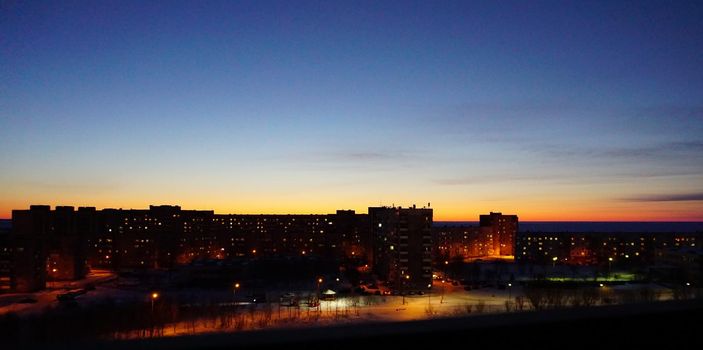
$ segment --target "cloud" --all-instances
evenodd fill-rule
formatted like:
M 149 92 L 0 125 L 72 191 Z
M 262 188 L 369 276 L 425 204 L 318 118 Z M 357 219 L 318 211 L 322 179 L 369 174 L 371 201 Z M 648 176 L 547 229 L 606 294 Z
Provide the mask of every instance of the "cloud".
M 294 167 L 297 169 L 301 163 L 306 165 L 305 169 L 312 170 L 343 172 L 350 174 L 361 172 L 373 172 L 380 171 L 385 172 L 411 169 L 419 167 L 425 164 L 427 156 L 424 152 L 400 151 L 391 149 L 387 150 L 359 150 L 340 150 L 318 151 L 290 154 L 283 154 L 278 157 L 285 162 L 278 163 L 286 167 Z
M 435 184 L 451 186 L 458 185 L 464 185 L 487 184 L 492 183 L 515 182 L 519 182 L 526 181 L 530 182 L 535 181 L 552 181 L 561 179 L 565 176 L 543 175 L 539 174 L 518 176 L 514 175 L 506 175 L 494 174 L 496 175 L 472 176 L 436 179 L 432 180 Z
M 623 199 L 627 201 L 650 202 L 663 202 L 686 201 L 703 201 L 703 192 L 696 192 L 698 193 L 674 194 L 645 195 L 644 195 L 627 198 Z
M 686 159 L 703 157 L 703 141 L 691 141 L 673 142 L 637 147 L 592 147 L 569 145 L 545 144 L 537 144 L 524 147 L 527 151 L 541 154 L 555 158 L 579 158 L 625 160 L 656 160 L 677 159 L 686 158 Z
M 370 161 L 385 160 L 403 158 L 405 155 L 394 153 L 370 152 L 346 152 L 342 153 L 338 153 L 329 155 L 329 156 L 343 160 L 354 161 Z

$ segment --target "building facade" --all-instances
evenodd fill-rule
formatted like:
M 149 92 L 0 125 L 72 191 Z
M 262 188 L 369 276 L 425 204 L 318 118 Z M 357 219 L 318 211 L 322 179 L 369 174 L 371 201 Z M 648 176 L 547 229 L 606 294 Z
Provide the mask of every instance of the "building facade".
M 521 232 L 517 236 L 516 255 L 516 261 L 543 264 L 597 265 L 614 267 L 618 266 L 651 265 L 655 263 L 662 252 L 671 249 L 702 247 L 703 241 L 703 233 L 657 233 L 645 232 L 641 233 L 625 232 Z
M 367 263 L 371 258 L 371 239 L 368 214 L 356 214 L 353 210 L 340 210 L 333 214 L 295 215 L 258 215 L 216 214 L 212 211 L 183 210 L 178 206 L 160 205 L 142 209 L 110 209 L 96 210 L 92 207 L 78 208 L 58 205 L 53 211 L 49 206 L 33 205 L 27 210 L 13 210 L 11 232 L 0 232 L 0 290 L 27 292 L 43 289 L 48 281 L 83 279 L 89 269 L 106 269 L 120 271 L 155 269 L 168 269 L 198 260 L 203 260 L 251 257 L 316 257 L 328 259 L 342 259 L 351 258 Z
M 504 215 L 498 212 L 498 213 L 491 212 L 489 215 L 480 215 L 480 227 L 490 228 L 493 245 L 493 250 L 489 255 L 510 256 L 515 256 L 515 241 L 518 230 L 518 219 L 517 215 Z
M 369 216 L 373 239 L 373 245 L 372 264 L 374 272 L 392 288 L 398 290 L 418 290 L 427 289 L 432 282 L 432 232 L 433 212 L 431 208 L 418 208 L 414 206 L 410 208 L 390 207 L 369 207 Z

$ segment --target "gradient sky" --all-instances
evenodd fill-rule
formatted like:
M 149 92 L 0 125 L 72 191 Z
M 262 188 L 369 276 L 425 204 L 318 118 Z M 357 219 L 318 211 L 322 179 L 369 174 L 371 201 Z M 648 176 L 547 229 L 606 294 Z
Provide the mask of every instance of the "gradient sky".
M 703 2 L 590 1 L 373 2 L 157 1 L 1 1 L 0 14 L 0 217 L 10 217 L 10 210 L 34 204 L 143 208 L 151 204 L 178 204 L 189 209 L 212 209 L 220 213 L 328 213 L 344 207 L 364 212 L 369 205 L 433 205 L 436 220 L 476 220 L 478 214 L 493 211 L 518 214 L 521 220 L 685 220 L 703 221 Z

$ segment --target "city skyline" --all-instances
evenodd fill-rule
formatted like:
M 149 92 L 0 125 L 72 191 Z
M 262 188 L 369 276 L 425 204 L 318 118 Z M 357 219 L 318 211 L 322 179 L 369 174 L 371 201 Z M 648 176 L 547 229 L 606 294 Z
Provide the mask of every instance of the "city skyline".
M 436 221 L 472 221 L 482 213 L 493 211 L 519 214 L 522 221 L 703 221 L 703 70 L 700 64 L 703 53 L 703 7 L 700 3 L 456 2 L 380 2 L 261 2 L 186 2 L 175 6 L 170 2 L 2 3 L 0 51 L 0 218 L 10 219 L 12 210 L 35 204 L 90 206 L 101 208 L 144 208 L 155 202 L 224 213 L 261 214 L 319 214 L 345 208 L 361 211 L 371 205 L 433 205 Z

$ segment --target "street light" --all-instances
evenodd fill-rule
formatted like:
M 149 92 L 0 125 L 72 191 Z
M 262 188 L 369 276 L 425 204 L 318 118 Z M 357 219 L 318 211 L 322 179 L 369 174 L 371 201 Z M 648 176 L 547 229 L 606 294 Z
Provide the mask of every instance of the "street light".
M 443 299 L 445 292 L 445 280 L 443 280 L 445 279 L 441 280 L 442 284 L 442 287 L 440 303 L 441 304 L 443 303 Z
M 405 294 L 407 290 L 407 282 L 404 282 L 402 285 L 404 286 L 402 294 L 403 298 L 402 300 L 403 306 L 405 303 Z M 410 275 L 407 275 L 406 273 L 405 278 L 407 280 L 411 279 L 410 278 Z
M 431 283 L 427 285 L 428 289 L 428 308 L 431 307 L 431 294 L 432 290 L 431 289 L 432 285 Z
M 153 292 L 151 295 L 151 308 L 152 314 L 154 311 L 154 303 L 157 298 L 158 300 L 159 294 L 157 292 Z
M 512 283 L 508 283 L 507 287 L 508 285 L 509 295 L 509 299 L 511 299 L 511 291 Z
M 235 306 L 236 304 L 236 292 L 239 287 L 240 289 L 240 283 L 236 282 L 234 285 L 233 292 L 233 302 Z
M 317 291 L 318 301 L 317 299 L 318 307 L 318 311 L 319 311 L 321 306 L 320 289 L 321 284 L 323 281 L 323 279 L 321 277 L 317 279 Z

